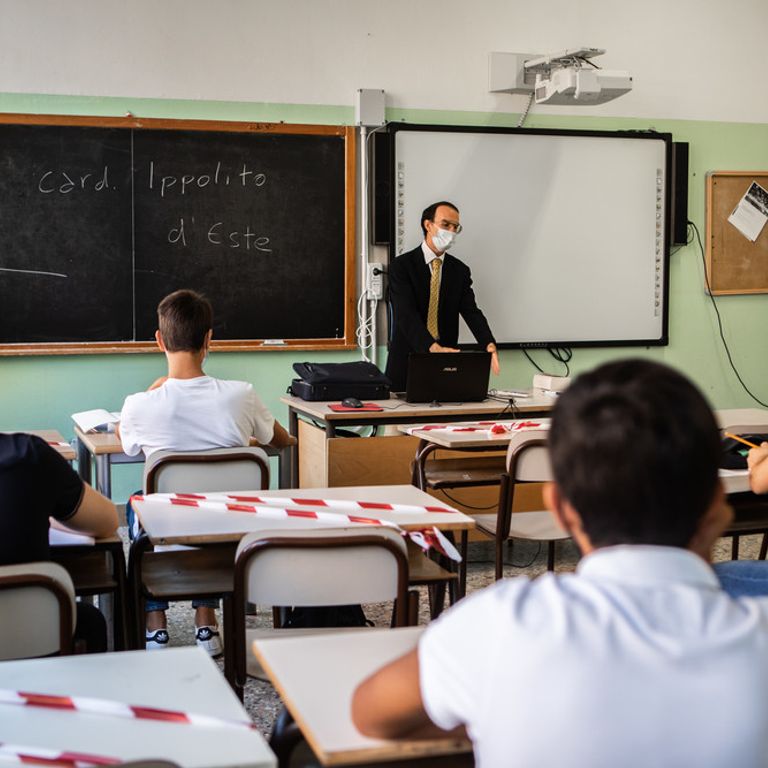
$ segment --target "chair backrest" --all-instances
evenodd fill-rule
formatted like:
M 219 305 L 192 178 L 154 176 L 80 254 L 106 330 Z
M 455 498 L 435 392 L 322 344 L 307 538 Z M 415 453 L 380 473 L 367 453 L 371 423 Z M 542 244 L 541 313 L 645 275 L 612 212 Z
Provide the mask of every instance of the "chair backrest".
M 515 433 L 510 441 L 507 453 L 507 471 L 512 482 L 546 482 L 552 480 L 552 471 L 547 444 L 548 430 L 531 430 Z
M 63 654 L 71 653 L 76 618 L 75 609 L 75 590 L 69 573 L 60 565 L 50 562 L 35 562 L 18 565 L 0 566 L 0 616 L 4 617 L 3 630 L 0 634 L 0 660 L 20 659 L 46 656 L 59 652 Z
M 408 563 L 406 546 L 401 533 L 388 528 L 367 526 L 353 528 L 276 530 L 244 536 L 237 550 L 235 570 L 235 606 L 241 598 L 257 604 L 277 606 L 327 606 L 379 602 L 398 599 L 405 608 L 408 579 Z
M 237 447 L 198 451 L 158 451 L 152 454 L 145 466 L 144 477 L 144 493 L 198 492 L 233 491 L 267 489 L 269 485 L 269 468 L 267 456 L 263 449 L 254 447 Z

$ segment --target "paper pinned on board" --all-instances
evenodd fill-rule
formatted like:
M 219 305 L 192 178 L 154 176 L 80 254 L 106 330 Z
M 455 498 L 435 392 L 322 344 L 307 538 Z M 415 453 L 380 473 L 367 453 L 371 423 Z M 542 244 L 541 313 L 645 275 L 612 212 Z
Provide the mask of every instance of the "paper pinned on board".
M 756 182 L 752 183 L 734 210 L 728 218 L 729 222 L 753 243 L 760 234 L 768 218 L 768 191 Z

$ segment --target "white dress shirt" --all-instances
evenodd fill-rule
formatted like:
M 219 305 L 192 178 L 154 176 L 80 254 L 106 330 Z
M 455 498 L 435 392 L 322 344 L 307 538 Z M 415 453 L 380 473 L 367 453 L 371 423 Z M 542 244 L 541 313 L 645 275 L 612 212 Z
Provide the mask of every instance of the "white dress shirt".
M 440 286 L 442 277 L 442 268 L 444 265 L 444 254 L 435 254 L 427 244 L 426 240 L 424 240 L 421 246 L 423 254 L 424 254 L 425 262 L 429 269 L 432 275 L 432 266 L 431 262 L 436 259 L 441 262 L 441 268 L 438 277 L 438 287 Z
M 447 729 L 464 722 L 474 743 L 478 766 L 566 766 L 573 768 L 674 766 L 684 768 L 768 766 L 768 598 L 731 599 L 722 591 L 711 568 L 690 551 L 668 547 L 624 546 L 600 549 L 582 560 L 576 573 L 504 580 L 463 600 L 426 630 L 419 647 L 421 693 L 427 713 L 436 724 Z

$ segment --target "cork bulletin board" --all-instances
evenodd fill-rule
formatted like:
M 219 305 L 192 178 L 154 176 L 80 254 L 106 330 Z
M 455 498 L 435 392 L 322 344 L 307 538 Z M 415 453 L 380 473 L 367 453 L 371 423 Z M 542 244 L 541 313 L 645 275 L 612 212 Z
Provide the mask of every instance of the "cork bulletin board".
M 712 292 L 716 295 L 733 294 L 768 293 L 768 224 L 764 228 L 753 242 L 727 220 L 753 182 L 768 190 L 768 171 L 716 171 L 708 173 L 706 192 L 706 261 L 707 273 Z

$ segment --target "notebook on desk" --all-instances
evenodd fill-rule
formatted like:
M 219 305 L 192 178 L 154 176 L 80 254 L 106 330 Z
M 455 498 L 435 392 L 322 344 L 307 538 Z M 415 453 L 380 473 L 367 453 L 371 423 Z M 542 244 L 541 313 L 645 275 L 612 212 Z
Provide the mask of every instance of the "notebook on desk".
M 460 352 L 456 353 L 413 353 L 409 354 L 405 399 L 409 403 L 452 402 L 480 402 L 487 398 L 490 370 L 491 354 L 487 352 Z

